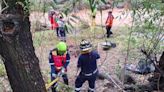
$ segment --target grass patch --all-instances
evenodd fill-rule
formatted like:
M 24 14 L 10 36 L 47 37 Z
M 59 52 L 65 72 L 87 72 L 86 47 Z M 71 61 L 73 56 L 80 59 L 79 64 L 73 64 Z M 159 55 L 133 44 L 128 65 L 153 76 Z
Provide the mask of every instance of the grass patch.
M 91 41 L 93 45 L 94 44 L 98 44 L 96 43 L 104 41 L 106 40 L 109 40 L 117 44 L 119 44 L 123 46 L 123 47 L 127 47 L 124 45 L 128 44 L 126 43 L 126 39 L 129 37 L 127 36 L 129 32 L 128 33 L 128 28 L 126 27 L 122 27 L 118 29 L 113 28 L 112 30 L 114 34 L 114 37 L 112 37 L 108 39 L 106 39 L 105 35 L 106 33 L 106 29 L 104 28 L 102 29 L 101 27 L 97 27 L 93 30 L 90 29 L 92 28 L 88 28 L 83 30 L 76 31 L 78 30 L 74 30 L 74 32 L 67 34 L 67 38 L 72 41 L 76 42 L 76 44 L 79 44 L 82 39 L 86 39 Z M 35 32 L 33 34 L 33 43 L 35 47 L 40 47 L 42 45 L 51 45 L 59 41 L 57 37 L 56 36 L 56 32 L 52 30 L 45 30 L 47 31 Z
M 55 31 L 51 30 L 45 30 L 47 31 L 35 32 L 33 34 L 33 43 L 34 47 L 38 47 L 42 45 L 47 45 L 52 44 L 58 41 L 57 37 L 56 39 L 56 35 Z

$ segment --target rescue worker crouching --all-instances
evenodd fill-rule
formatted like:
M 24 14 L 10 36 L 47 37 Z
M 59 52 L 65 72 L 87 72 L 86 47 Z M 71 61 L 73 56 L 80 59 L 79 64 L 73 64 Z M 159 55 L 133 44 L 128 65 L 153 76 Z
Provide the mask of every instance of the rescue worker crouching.
M 57 78 L 58 75 L 61 71 L 62 73 L 62 75 L 64 83 L 68 85 L 68 81 L 67 74 L 64 72 L 68 71 L 66 69 L 70 61 L 70 56 L 68 52 L 67 51 L 67 46 L 65 42 L 59 42 L 56 47 L 56 48 L 50 51 L 49 58 L 49 63 L 51 67 L 51 81 L 52 81 Z M 52 88 L 52 92 L 56 92 L 57 83 L 56 83 L 50 88 Z
M 96 78 L 98 74 L 97 63 L 97 59 L 101 58 L 100 57 L 100 56 L 97 51 L 92 50 L 92 45 L 90 44 L 91 43 L 85 40 L 82 40 L 82 43 L 81 41 L 80 45 L 81 54 L 78 59 L 77 69 L 78 67 L 77 73 L 78 75 L 75 82 L 75 90 L 76 92 L 80 92 L 80 90 L 82 86 L 85 81 L 88 81 L 89 85 L 89 87 L 88 92 L 94 92 Z M 81 69 L 81 71 L 78 70 Z

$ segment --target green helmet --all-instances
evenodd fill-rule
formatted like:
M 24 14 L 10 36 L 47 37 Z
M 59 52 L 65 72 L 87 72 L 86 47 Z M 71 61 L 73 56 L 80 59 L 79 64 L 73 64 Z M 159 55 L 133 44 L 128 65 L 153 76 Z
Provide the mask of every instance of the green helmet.
M 66 52 L 67 48 L 67 46 L 65 42 L 59 42 L 56 47 L 60 53 L 60 51 L 62 51 Z

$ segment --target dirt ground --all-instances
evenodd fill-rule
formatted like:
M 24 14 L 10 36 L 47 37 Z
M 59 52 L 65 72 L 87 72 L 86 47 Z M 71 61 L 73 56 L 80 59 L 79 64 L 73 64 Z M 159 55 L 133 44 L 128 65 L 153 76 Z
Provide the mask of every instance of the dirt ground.
M 99 67 L 99 71 L 105 73 L 110 74 L 111 76 L 116 78 L 116 74 L 115 73 L 117 72 L 116 69 L 118 61 L 120 61 L 120 65 L 124 63 L 126 54 L 123 54 L 122 49 L 122 45 L 118 43 L 116 48 L 113 48 L 108 51 L 107 52 L 102 50 L 101 45 L 99 44 L 97 49 L 101 57 L 99 61 L 98 62 Z M 114 36 L 119 36 L 122 34 L 118 31 L 117 31 L 120 27 L 125 26 L 129 26 L 131 25 L 131 21 L 130 12 L 122 9 L 114 9 L 113 12 L 114 18 L 115 16 L 114 23 L 112 29 L 114 32 Z M 40 61 L 40 65 L 45 81 L 47 81 L 49 77 L 50 68 L 48 62 L 48 54 L 50 49 L 54 48 L 54 47 L 53 43 L 52 45 L 46 45 L 36 48 L 36 53 Z M 68 67 L 68 71 L 67 72 L 70 86 L 74 87 L 74 83 L 76 78 L 75 75 L 76 71 L 77 59 L 78 59 L 75 55 L 76 50 L 75 40 L 73 39 L 69 39 L 69 35 L 71 34 L 68 34 L 68 36 L 67 43 L 70 48 L 69 49 L 71 53 L 71 61 Z M 97 81 L 96 82 L 96 92 L 118 92 L 118 88 L 114 87 L 112 85 L 108 85 L 108 84 L 112 83 L 106 80 L 99 80 Z M 90 22 L 89 15 L 89 11 L 87 10 L 83 10 L 75 14 L 83 19 L 88 22 Z M 108 10 L 104 11 L 103 10 L 103 15 L 102 17 L 103 22 L 103 26 L 107 17 L 108 11 Z M 96 24 L 101 25 L 101 19 L 100 14 L 99 12 L 96 16 Z M 47 14 L 46 13 L 43 17 L 39 17 L 41 23 L 45 23 L 47 24 L 49 23 L 44 21 L 48 19 L 47 18 Z M 82 89 L 86 92 L 85 88 L 86 89 L 88 89 L 88 85 L 87 82 L 83 85 Z M 36 21 L 34 17 L 35 14 L 39 14 L 37 13 L 32 13 L 31 15 L 31 19 L 32 21 Z M 118 18 L 121 16 L 123 18 Z M 123 15 L 121 14 L 126 13 Z
M 116 48 L 113 48 L 108 51 L 103 51 L 100 44 L 98 45 L 97 49 L 101 57 L 99 61 L 98 62 L 99 70 L 100 72 L 109 74 L 113 77 L 116 78 L 118 60 L 122 66 L 125 60 L 126 53 L 123 53 L 122 50 L 123 46 L 121 44 L 117 43 L 116 44 Z M 50 68 L 48 62 L 48 57 L 49 51 L 55 47 L 53 41 L 52 44 L 42 45 L 38 46 L 40 47 L 35 47 L 35 51 L 40 61 L 40 65 L 41 71 L 43 75 L 44 79 L 46 83 L 50 80 L 50 74 L 49 76 Z M 131 24 L 131 20 L 132 20 L 130 15 L 131 13 L 130 11 L 126 11 L 123 9 L 114 9 L 113 12 L 114 17 L 115 17 L 112 29 L 113 33 L 114 31 L 114 36 L 112 37 L 118 37 L 122 35 L 120 31 L 117 30 L 121 27 L 128 26 L 132 25 Z M 69 80 L 69 85 L 73 87 L 74 87 L 74 83 L 76 78 L 75 76 L 76 70 L 77 61 L 78 57 L 75 55 L 77 47 L 75 46 L 76 40 L 69 38 L 70 37 L 68 36 L 72 34 L 69 34 L 68 35 L 67 43 L 70 48 L 71 57 L 71 61 L 69 65 L 68 66 L 68 70 L 67 72 Z M 119 92 L 117 87 L 110 85 L 112 83 L 106 80 L 97 80 L 96 83 L 96 92 Z M 30 19 L 32 23 L 33 24 L 39 22 L 46 25 L 50 26 L 47 13 L 42 13 L 34 12 L 30 14 Z M 83 10 L 75 14 L 80 17 L 84 20 L 90 23 L 89 12 L 91 12 L 87 10 Z M 7 86 L 3 87 L 5 91 L 3 91 L 1 90 L 0 92 L 11 92 L 9 88 L 9 83 L 7 82 L 7 78 L 5 77 L 6 78 L 1 78 L 3 82 L 1 82 Z M 108 11 L 108 10 L 104 11 L 103 12 L 102 20 L 103 26 L 107 17 Z M 96 16 L 96 23 L 97 25 L 101 25 L 101 19 L 99 11 L 98 14 Z M 87 92 L 88 86 L 87 81 L 83 86 L 82 88 L 83 92 Z M 100 43 L 105 40 L 98 41 L 100 40 L 94 39 Z M 57 36 L 53 34 L 48 36 Z M 45 38 L 41 39 L 44 40 L 44 39 Z

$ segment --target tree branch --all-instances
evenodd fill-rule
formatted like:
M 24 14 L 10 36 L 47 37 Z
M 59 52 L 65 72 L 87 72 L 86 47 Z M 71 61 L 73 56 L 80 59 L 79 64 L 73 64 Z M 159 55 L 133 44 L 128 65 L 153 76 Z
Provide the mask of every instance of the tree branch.
M 153 59 L 151 58 L 150 53 L 148 54 L 145 50 L 141 49 L 141 51 L 145 56 L 146 54 L 147 59 L 151 60 L 151 61 L 155 67 L 161 75 L 163 78 L 164 76 L 164 71 L 159 68 L 155 63 Z
M 6 6 L 6 7 L 1 10 L 0 13 L 0 14 L 9 7 L 5 0 L 3 0 L 3 1 Z

